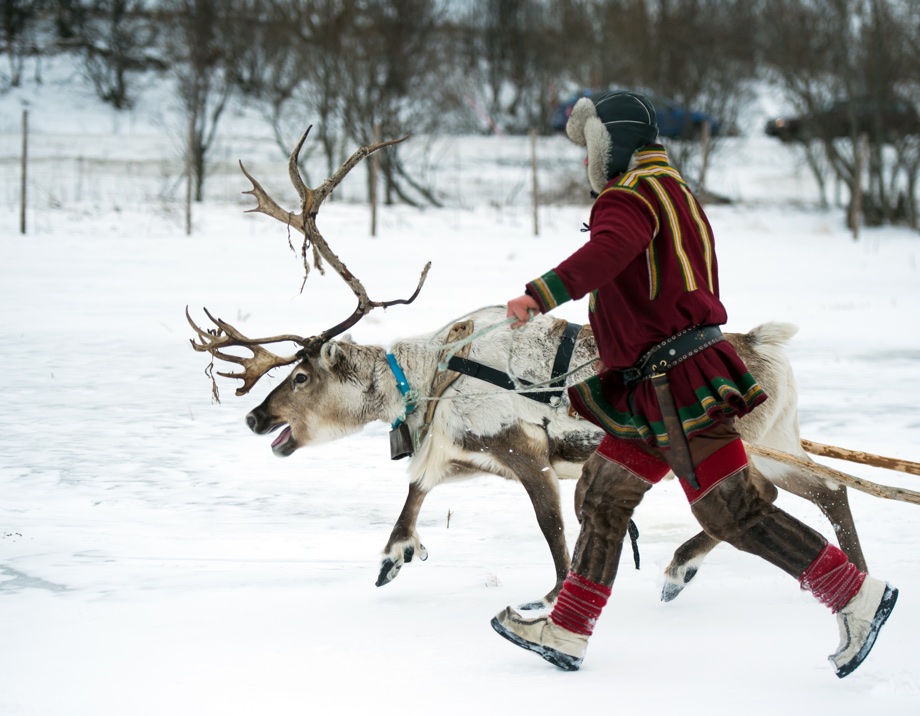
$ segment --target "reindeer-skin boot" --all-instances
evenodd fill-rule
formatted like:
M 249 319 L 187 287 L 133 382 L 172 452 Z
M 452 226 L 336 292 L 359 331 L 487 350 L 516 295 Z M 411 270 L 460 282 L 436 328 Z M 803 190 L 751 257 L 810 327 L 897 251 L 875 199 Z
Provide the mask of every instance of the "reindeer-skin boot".
M 883 581 L 867 576 L 856 595 L 837 613 L 837 617 L 841 640 L 837 651 L 828 657 L 834 666 L 838 677 L 842 678 L 853 672 L 866 658 L 874 645 L 879 632 L 894 608 L 899 591 Z
M 557 667 L 569 671 L 575 671 L 580 668 L 587 648 L 588 637 L 572 632 L 557 625 L 547 616 L 532 618 L 524 618 L 509 606 L 491 620 L 491 625 L 496 632 L 513 643 L 537 654 Z

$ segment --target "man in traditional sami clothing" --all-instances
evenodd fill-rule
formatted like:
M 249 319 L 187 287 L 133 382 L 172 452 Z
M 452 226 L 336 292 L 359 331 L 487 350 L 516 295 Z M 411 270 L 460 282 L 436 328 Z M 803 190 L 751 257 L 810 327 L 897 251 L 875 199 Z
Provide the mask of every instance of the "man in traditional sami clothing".
M 508 316 L 518 318 L 511 328 L 521 328 L 531 316 L 590 294 L 589 312 L 602 366 L 597 375 L 568 389 L 573 409 L 606 432 L 602 443 L 585 465 L 575 493 L 576 512 L 581 526 L 569 573 L 550 615 L 527 620 L 509 607 L 491 621 L 497 633 L 568 671 L 580 668 L 593 628 L 611 592 L 629 519 L 647 491 L 671 470 L 679 477 L 695 517 L 709 535 L 765 559 L 794 577 L 837 615 L 842 642 L 829 658 L 840 678 L 850 673 L 866 658 L 897 599 L 897 590 L 859 570 L 842 551 L 812 529 L 775 506 L 757 490 L 735 422 L 768 398 L 719 329 L 728 317 L 719 297 L 718 272 L 712 229 L 703 210 L 659 143 L 655 110 L 646 96 L 620 90 L 595 99 L 581 98 L 574 107 L 565 129 L 570 139 L 587 149 L 586 169 L 596 199 L 590 215 L 590 240 L 553 270 L 526 285 L 526 293 L 508 303 Z

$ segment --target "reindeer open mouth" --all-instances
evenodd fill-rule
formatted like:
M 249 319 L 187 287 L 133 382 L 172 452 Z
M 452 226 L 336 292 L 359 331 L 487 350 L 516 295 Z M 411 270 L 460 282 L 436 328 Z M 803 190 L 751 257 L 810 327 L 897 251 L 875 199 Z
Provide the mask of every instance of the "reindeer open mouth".
M 297 446 L 292 438 L 292 427 L 285 424 L 282 431 L 271 443 L 271 447 L 274 454 L 280 457 L 286 457 L 292 454 L 297 448 Z M 272 432 L 276 429 L 282 425 L 275 427 Z
M 270 415 L 263 406 L 259 406 L 246 415 L 246 425 L 257 435 L 267 435 L 281 430 L 280 434 L 272 441 L 271 448 L 274 454 L 280 457 L 286 457 L 295 452 L 298 446 L 293 438 L 292 426 L 284 420 Z

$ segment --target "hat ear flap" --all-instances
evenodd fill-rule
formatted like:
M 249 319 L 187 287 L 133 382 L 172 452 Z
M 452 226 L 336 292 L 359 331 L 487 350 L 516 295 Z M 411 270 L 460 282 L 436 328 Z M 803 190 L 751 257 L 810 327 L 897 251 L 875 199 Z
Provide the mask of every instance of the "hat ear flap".
M 566 133 L 570 140 L 581 146 L 586 146 L 586 142 L 584 130 L 586 122 L 591 118 L 597 119 L 598 116 L 593 101 L 587 97 L 582 97 L 574 105 L 566 124 Z
M 583 127 L 583 134 L 587 150 L 588 167 L 587 168 L 589 181 L 594 192 L 600 194 L 608 180 L 608 167 L 613 149 L 611 136 L 604 125 L 598 117 L 594 116 L 586 121 Z

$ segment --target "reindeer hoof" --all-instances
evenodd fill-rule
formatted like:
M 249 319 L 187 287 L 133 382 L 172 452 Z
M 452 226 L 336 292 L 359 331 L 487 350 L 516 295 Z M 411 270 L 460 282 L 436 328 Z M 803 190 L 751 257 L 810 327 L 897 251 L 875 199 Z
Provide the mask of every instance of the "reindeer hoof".
M 402 566 L 402 563 L 398 563 L 388 557 L 382 560 L 379 573 L 376 582 L 376 586 L 379 587 L 389 583 L 395 579 L 399 572 Z
M 417 550 L 414 546 L 410 545 L 405 548 L 403 552 L 403 562 L 407 563 L 411 562 L 416 555 L 420 561 L 426 561 L 428 557 L 428 553 L 424 546 L 424 545 L 419 544 Z
M 395 545 L 386 552 L 381 560 L 376 585 L 379 587 L 389 583 L 395 579 L 404 564 L 411 562 L 416 558 L 421 561 L 427 560 L 428 552 L 422 544 L 416 540 L 412 543 L 403 542 Z
M 670 575 L 666 575 L 666 580 L 662 590 L 661 601 L 665 602 L 669 602 L 676 598 L 690 581 L 697 575 L 697 567 L 688 567 L 684 572 L 682 579 L 676 579 Z

